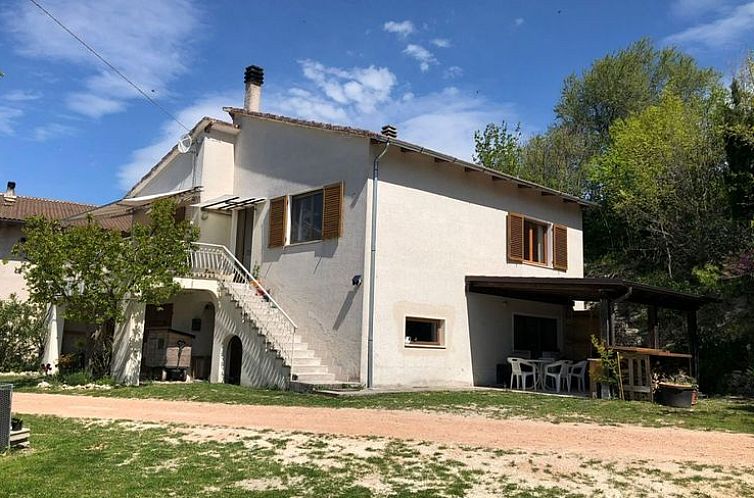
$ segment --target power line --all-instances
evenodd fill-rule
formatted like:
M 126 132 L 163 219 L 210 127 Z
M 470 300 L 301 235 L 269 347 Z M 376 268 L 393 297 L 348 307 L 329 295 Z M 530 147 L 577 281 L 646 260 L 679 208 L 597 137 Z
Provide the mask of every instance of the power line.
M 94 49 L 72 31 L 35 0 L 28 0 L 49 17 L 64 30 L 81 44 L 96 57 L 131 86 L 135 89 L 149 102 L 159 109 L 188 132 L 191 130 L 186 126 L 171 113 L 151 97 L 137 85 L 109 62 Z

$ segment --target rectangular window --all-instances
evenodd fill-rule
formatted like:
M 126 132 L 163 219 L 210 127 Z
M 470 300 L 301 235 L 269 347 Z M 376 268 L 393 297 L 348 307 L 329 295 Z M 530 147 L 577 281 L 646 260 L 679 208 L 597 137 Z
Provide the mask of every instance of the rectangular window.
M 557 319 L 516 314 L 514 317 L 514 333 L 513 350 L 531 351 L 531 358 L 540 358 L 543 351 L 558 351 Z
M 444 346 L 444 320 L 410 317 L 406 317 L 405 326 L 405 344 L 407 347 L 416 346 Z
M 526 219 L 523 224 L 524 232 L 524 250 L 523 259 L 527 262 L 543 264 L 548 264 L 548 241 L 549 237 L 547 224 Z
M 322 239 L 323 214 L 323 190 L 315 191 L 291 197 L 291 226 L 290 243 L 296 243 L 313 241 Z

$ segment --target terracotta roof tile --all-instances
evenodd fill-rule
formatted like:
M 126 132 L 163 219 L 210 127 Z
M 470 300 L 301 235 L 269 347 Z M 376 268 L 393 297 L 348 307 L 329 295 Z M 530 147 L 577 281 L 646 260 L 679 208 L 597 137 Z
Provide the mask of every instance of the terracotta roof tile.
M 34 216 L 42 216 L 49 219 L 60 220 L 95 209 L 95 205 L 24 196 L 17 196 L 12 201 L 0 194 L 0 221 L 23 222 L 28 218 Z M 131 224 L 130 215 L 116 218 L 99 220 L 103 227 L 122 231 L 129 231 Z

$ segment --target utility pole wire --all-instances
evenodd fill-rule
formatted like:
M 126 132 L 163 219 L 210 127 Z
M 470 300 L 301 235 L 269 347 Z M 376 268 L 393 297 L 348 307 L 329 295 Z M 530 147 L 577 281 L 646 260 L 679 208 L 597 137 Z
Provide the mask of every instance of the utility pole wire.
M 135 89 L 148 101 L 162 111 L 166 115 L 178 124 L 188 132 L 191 130 L 181 122 L 171 113 L 151 97 L 120 71 L 103 57 L 93 48 L 55 17 L 36 0 L 28 0 L 32 3 L 70 35 L 85 47 L 89 51 L 103 63 Z

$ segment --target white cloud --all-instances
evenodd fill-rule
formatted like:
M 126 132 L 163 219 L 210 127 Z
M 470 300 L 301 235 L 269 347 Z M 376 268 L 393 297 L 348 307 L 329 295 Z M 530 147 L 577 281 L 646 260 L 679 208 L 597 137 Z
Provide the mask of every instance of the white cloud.
M 525 21 L 524 18 L 517 18 L 514 20 L 514 24 L 517 28 L 518 27 L 524 24 Z
M 430 43 L 435 46 L 439 48 L 448 48 L 452 45 L 451 44 L 450 40 L 442 38 L 434 38 L 436 39 L 432 39 Z
M 671 14 L 675 17 L 682 19 L 686 19 L 698 17 L 712 13 L 718 13 L 728 6 L 728 0 L 676 0 L 670 7 Z
M 452 79 L 459 78 L 463 76 L 463 69 L 458 66 L 449 66 L 443 73 L 443 77 L 446 79 Z
M 742 39 L 747 33 L 751 34 L 754 30 L 754 2 L 749 2 L 733 9 L 716 20 L 694 26 L 666 38 L 665 42 L 670 44 L 693 45 L 702 45 L 712 48 L 719 48 L 743 41 Z
M 124 189 L 129 189 L 165 155 L 178 141 L 185 131 L 182 127 L 170 119 L 163 124 L 159 138 L 149 145 L 136 150 L 132 152 L 129 161 L 119 167 L 117 172 L 119 186 Z M 242 97 L 233 91 L 228 93 L 214 95 L 201 99 L 177 114 L 178 120 L 191 126 L 205 116 L 228 120 L 228 116 L 222 111 L 222 107 L 242 101 Z
M 300 62 L 305 77 L 311 81 L 331 99 L 340 105 L 355 105 L 360 112 L 371 112 L 375 106 L 386 100 L 396 82 L 396 76 L 386 68 L 370 66 L 365 68 L 355 68 L 347 70 L 325 66 L 318 62 L 310 60 L 304 60 Z
M 42 97 L 41 93 L 30 91 L 17 90 L 13 90 L 0 95 L 0 99 L 10 102 L 19 102 L 36 100 Z
M 385 68 L 355 68 L 347 70 L 325 66 L 313 61 L 301 61 L 302 69 L 308 82 L 314 88 L 295 87 L 281 93 L 266 96 L 263 100 L 263 108 L 269 112 L 318 121 L 322 121 L 379 131 L 384 124 L 390 123 L 397 126 L 400 138 L 465 159 L 471 159 L 473 152 L 473 133 L 490 122 L 498 122 L 502 119 L 512 122 L 519 121 L 512 104 L 499 104 L 482 97 L 468 95 L 452 86 L 433 93 L 418 95 L 409 91 L 392 92 L 399 87 L 396 77 Z M 390 75 L 384 79 L 390 83 L 383 85 L 384 91 L 375 105 L 364 108 L 359 102 L 343 98 L 342 87 L 348 80 L 346 75 L 360 74 L 370 69 L 374 71 L 382 71 Z M 328 75 L 330 84 L 323 83 L 322 74 Z M 316 78 L 312 73 L 312 68 L 316 68 Z M 338 83 L 334 89 L 332 79 Z
M 31 139 L 38 142 L 43 142 L 55 138 L 72 134 L 75 130 L 71 127 L 57 123 L 51 123 L 44 125 L 35 127 L 31 132 Z
M 404 38 L 411 34 L 415 32 L 415 27 L 413 23 L 409 20 L 405 20 L 400 22 L 394 21 L 390 21 L 386 22 L 383 26 L 384 31 L 396 34 L 401 37 Z
M 5 135 L 12 135 L 15 133 L 14 128 L 14 121 L 19 118 L 23 115 L 23 110 L 8 107 L 0 106 L 0 134 Z
M 65 100 L 67 107 L 72 110 L 79 113 L 92 118 L 98 118 L 104 115 L 122 111 L 125 107 L 125 103 L 121 100 L 107 97 L 103 97 L 89 93 L 73 93 L 68 95 Z
M 45 7 L 63 23 L 139 86 L 156 97 L 168 95 L 168 83 L 186 71 L 191 48 L 190 42 L 199 28 L 200 14 L 190 0 L 162 0 L 158 2 L 147 0 L 84 0 L 76 2 L 61 0 L 46 0 Z M 89 73 L 83 80 L 83 86 L 64 98 L 70 109 L 93 118 L 123 110 L 129 99 L 141 98 L 136 91 L 108 69 L 88 51 L 31 3 L 18 1 L 13 7 L 5 7 L 0 15 L 4 31 L 12 37 L 15 51 L 22 56 L 72 64 Z
M 415 44 L 409 44 L 403 51 L 404 54 L 413 58 L 419 62 L 420 71 L 425 72 L 429 70 L 431 64 L 437 63 L 437 61 L 431 52 L 422 46 Z

